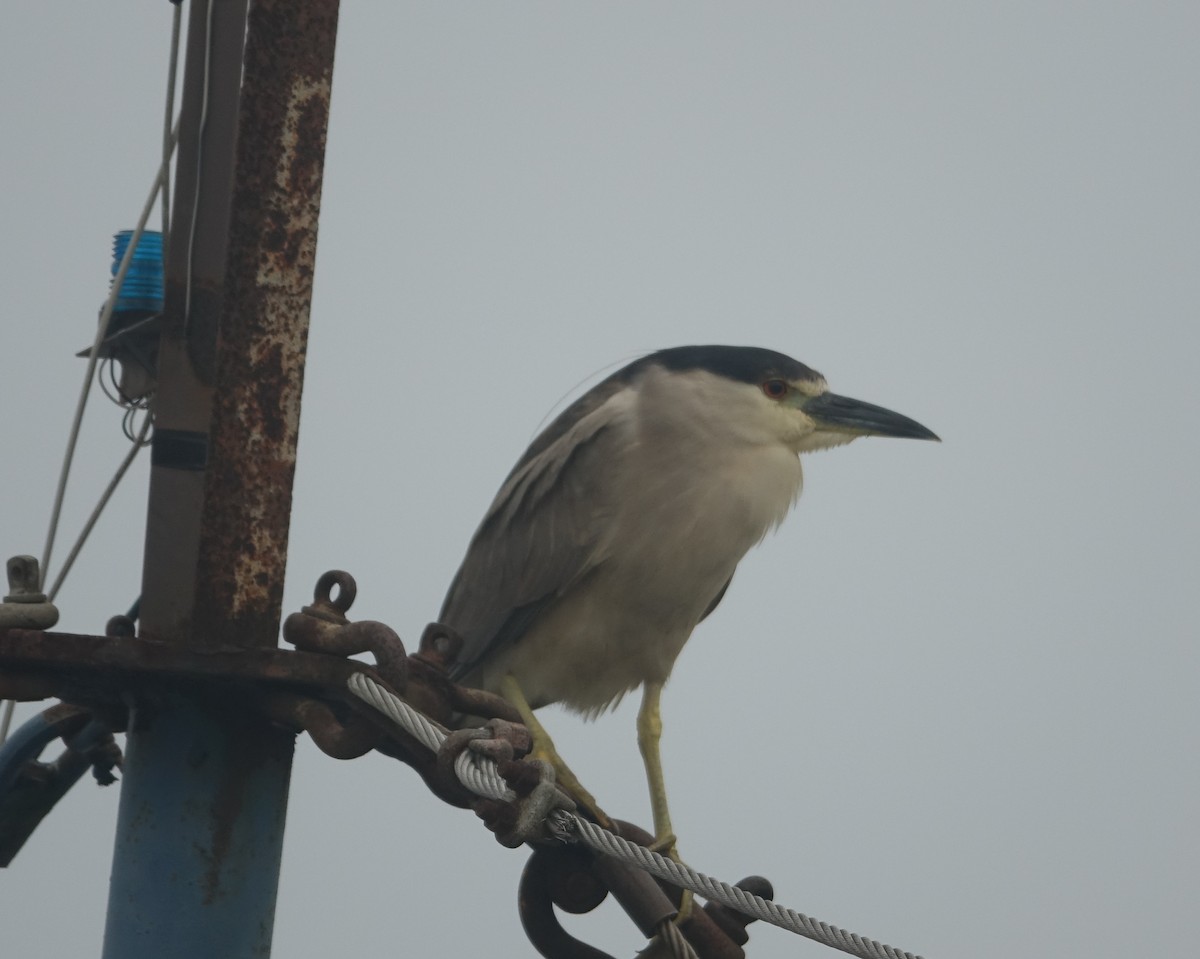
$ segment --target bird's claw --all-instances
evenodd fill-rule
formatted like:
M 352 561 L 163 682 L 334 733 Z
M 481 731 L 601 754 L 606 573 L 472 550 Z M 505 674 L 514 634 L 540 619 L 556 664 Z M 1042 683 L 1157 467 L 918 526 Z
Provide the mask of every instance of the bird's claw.
M 657 837 L 646 847 L 651 851 L 667 856 L 675 861 L 679 861 L 676 849 L 676 837 L 674 833 L 669 833 Z
M 653 852 L 659 853 L 677 863 L 683 863 L 677 848 L 677 837 L 672 831 L 655 838 L 646 848 Z M 678 926 L 683 924 L 691 917 L 694 899 L 692 891 L 682 888 L 678 914 L 673 921 Z

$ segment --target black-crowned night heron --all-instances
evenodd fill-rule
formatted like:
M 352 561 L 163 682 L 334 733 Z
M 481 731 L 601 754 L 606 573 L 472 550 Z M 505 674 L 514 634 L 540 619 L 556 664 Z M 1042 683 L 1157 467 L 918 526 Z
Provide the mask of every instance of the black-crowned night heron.
M 537 752 L 553 761 L 562 780 L 597 812 L 595 805 L 558 757 L 531 710 L 557 701 L 591 718 L 640 685 L 645 687 L 637 731 L 650 789 L 655 830 L 660 846 L 672 850 L 673 838 L 659 753 L 661 690 L 693 629 L 719 604 L 743 555 L 784 519 L 802 489 L 801 453 L 833 447 L 867 435 L 937 439 L 925 426 L 889 410 L 831 393 L 822 375 L 784 354 L 756 347 L 686 346 L 649 354 L 608 377 L 568 407 L 534 440 L 505 481 L 476 533 L 443 605 L 440 620 L 464 637 L 453 679 L 501 694 L 516 706 L 533 732 Z

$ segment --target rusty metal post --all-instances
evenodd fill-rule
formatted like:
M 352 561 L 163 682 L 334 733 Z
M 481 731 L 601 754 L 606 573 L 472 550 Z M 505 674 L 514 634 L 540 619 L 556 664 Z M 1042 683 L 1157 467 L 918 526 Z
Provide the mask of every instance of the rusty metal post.
M 246 14 L 246 0 L 201 1 L 191 8 L 175 210 L 169 245 L 166 317 L 161 348 L 141 608 L 142 636 L 195 649 L 274 647 L 280 616 L 338 7 L 336 0 L 255 0 Z M 132 702 L 103 959 L 172 955 L 186 959 L 269 955 L 294 736 L 271 725 L 251 703 L 194 689 L 163 688 L 161 695 Z M 207 98 L 206 121 L 200 129 L 200 102 Z

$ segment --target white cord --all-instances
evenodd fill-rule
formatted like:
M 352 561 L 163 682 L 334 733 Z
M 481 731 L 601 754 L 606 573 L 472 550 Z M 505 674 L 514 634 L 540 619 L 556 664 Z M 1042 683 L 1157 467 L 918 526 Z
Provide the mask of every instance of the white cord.
M 178 140 L 179 124 L 171 125 L 178 57 L 181 13 L 180 5 L 175 3 L 170 47 L 167 108 L 164 122 L 163 155 L 150 192 L 114 279 L 99 320 L 61 470 L 40 567 L 40 585 L 45 583 L 49 570 L 49 563 L 60 517 L 68 478 L 81 424 L 98 358 L 99 348 L 105 339 L 115 303 L 155 201 L 161 193 L 164 244 L 169 230 L 169 177 L 171 157 Z M 205 67 L 205 110 L 207 105 L 207 80 L 209 65 L 209 52 L 206 48 Z M 209 27 L 211 31 L 212 5 L 209 1 Z M 205 40 L 211 48 L 211 36 Z M 202 111 L 201 130 L 204 121 Z
M 101 312 L 70 432 L 54 500 L 49 527 L 40 565 L 40 584 L 45 583 L 62 508 L 67 483 L 83 417 L 99 357 L 100 347 L 105 338 L 115 305 L 138 243 L 143 232 L 162 184 L 164 161 L 159 168 L 128 245 L 121 260 L 108 297 Z M 172 144 L 177 140 L 178 125 L 172 135 Z
M 130 449 L 122 461 L 83 527 L 52 586 L 47 592 L 47 600 L 52 603 L 106 505 L 139 452 L 147 443 L 147 437 L 153 423 L 153 414 L 147 411 L 142 427 L 134 439 Z
M 170 228 L 170 164 L 178 134 L 172 127 L 181 25 L 182 4 L 172 4 L 173 9 L 166 98 L 163 125 L 162 157 L 157 180 L 157 193 L 160 207 L 164 265 L 167 253 L 167 240 Z M 153 415 L 148 412 L 140 432 L 130 438 L 133 444 L 84 526 L 47 596 L 52 603 L 105 506 L 145 442 L 153 421 Z M 123 274 L 114 281 L 108 301 L 113 302 L 120 289 Z M 139 228 L 131 239 L 126 255 L 136 248 L 142 232 Z M 41 576 L 44 584 L 49 558 L 49 543 L 43 561 Z M 0 743 L 6 739 L 7 722 L 0 732 Z M 5 717 L 11 720 L 11 707 Z M 154 190 L 148 203 L 153 203 Z M 97 351 L 93 344 L 93 357 Z M 62 506 L 56 501 L 56 509 Z

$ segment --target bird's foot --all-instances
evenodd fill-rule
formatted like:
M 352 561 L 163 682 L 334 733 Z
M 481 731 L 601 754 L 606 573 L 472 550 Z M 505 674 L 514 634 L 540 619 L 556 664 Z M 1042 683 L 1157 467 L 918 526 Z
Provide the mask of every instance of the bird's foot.
M 676 850 L 676 837 L 674 833 L 669 833 L 657 837 L 646 847 L 651 851 L 665 855 L 677 862 L 679 862 L 678 854 Z
M 678 913 L 673 921 L 678 927 L 686 922 L 691 918 L 694 900 L 694 896 L 691 890 L 683 889 L 681 895 L 681 900 Z
M 532 739 L 531 758 L 545 762 L 554 770 L 556 783 L 570 796 L 589 818 L 606 830 L 615 831 L 613 822 L 601 809 L 595 799 L 574 774 L 558 752 L 549 734 L 535 715 L 516 679 L 511 674 L 503 677 L 500 684 L 500 692 L 517 710 Z
M 669 858 L 674 862 L 682 864 L 683 862 L 678 851 L 675 833 L 667 833 L 657 837 L 646 848 Z M 681 893 L 681 900 L 678 913 L 674 921 L 677 926 L 690 919 L 694 897 L 691 890 L 683 889 Z
M 554 769 L 556 783 L 574 800 L 585 816 L 610 832 L 615 831 L 614 823 L 601 808 L 595 798 L 582 784 L 555 749 L 551 742 L 548 746 L 535 736 L 535 744 L 530 757 L 546 762 Z

